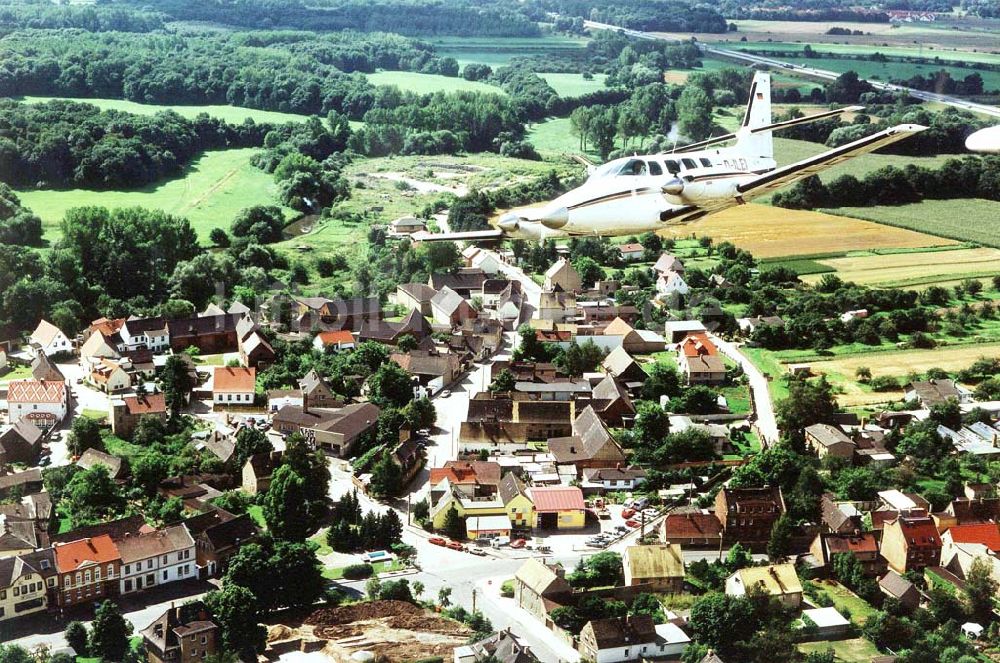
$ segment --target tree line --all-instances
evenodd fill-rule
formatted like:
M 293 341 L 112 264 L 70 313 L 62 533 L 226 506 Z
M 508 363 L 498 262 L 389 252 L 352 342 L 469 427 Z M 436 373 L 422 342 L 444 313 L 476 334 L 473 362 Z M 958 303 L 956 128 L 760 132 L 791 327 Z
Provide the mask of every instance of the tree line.
M 16 193 L 4 183 L 0 183 L 0 245 L 4 244 L 34 246 L 41 244 L 42 238 L 42 227 L 41 220 L 28 208 L 24 207 Z
M 58 100 L 35 105 L 9 101 L 0 101 L 0 170 L 5 181 L 17 185 L 57 187 L 112 188 L 134 188 L 176 173 L 194 157 L 206 149 L 260 146 L 271 126 L 250 121 L 236 126 L 203 114 L 191 121 L 170 110 L 149 116 L 131 114 L 113 110 L 101 110 L 90 104 Z
M 391 32 L 408 35 L 503 36 L 537 36 L 540 32 L 537 22 L 541 16 L 531 14 L 517 3 L 510 0 L 493 0 L 489 2 L 475 2 L 471 0 L 452 0 L 430 4 L 416 0 L 391 0 L 386 2 L 372 3 L 361 0 L 321 0 L 309 2 L 302 0 L 234 0 L 224 3 L 208 3 L 197 0 L 165 0 L 156 4 L 156 8 L 174 20 L 187 21 L 204 21 L 254 29 L 281 27 L 321 31 L 351 30 Z M 147 6 L 144 0 L 123 0 L 127 4 L 139 7 Z
M 0 9 L 0 29 L 7 31 L 27 28 L 50 29 L 75 28 L 91 32 L 115 31 L 120 32 L 150 32 L 164 28 L 163 15 L 153 11 L 98 4 L 89 6 L 73 5 L 56 5 L 49 3 L 25 3 L 9 5 Z
M 969 156 L 959 159 L 950 159 L 936 169 L 910 164 L 904 167 L 886 166 L 859 178 L 848 173 L 826 183 L 814 176 L 798 183 L 789 190 L 775 193 L 771 203 L 777 206 L 794 209 L 814 209 L 824 207 L 861 207 L 910 204 L 926 199 L 980 198 L 990 200 L 1000 200 L 1000 158 L 989 156 L 984 157 Z
M 578 17 L 631 29 L 650 31 L 723 33 L 729 29 L 727 23 L 717 9 L 709 5 L 684 2 L 677 0 L 534 0 L 545 11 L 557 13 L 569 18 Z

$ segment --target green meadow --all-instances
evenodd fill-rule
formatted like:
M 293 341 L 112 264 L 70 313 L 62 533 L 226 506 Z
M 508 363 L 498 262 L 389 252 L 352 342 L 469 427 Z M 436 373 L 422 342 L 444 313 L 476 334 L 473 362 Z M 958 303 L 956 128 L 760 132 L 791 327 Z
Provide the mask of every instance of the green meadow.
M 18 98 L 25 103 L 37 104 L 60 99 L 91 104 L 105 110 L 114 110 L 143 115 L 150 115 L 167 110 L 171 110 L 186 118 L 191 119 L 203 113 L 230 123 L 240 124 L 247 119 L 260 123 L 282 123 L 303 121 L 309 116 L 225 105 L 209 105 L 201 106 L 144 104 L 126 100 L 99 98 L 75 98 L 27 96 Z
M 450 77 L 441 75 L 399 71 L 383 71 L 367 75 L 368 80 L 374 85 L 385 86 L 396 86 L 401 90 L 422 94 L 440 92 L 472 91 L 499 94 L 505 94 L 500 88 L 483 82 L 466 80 L 460 77 Z

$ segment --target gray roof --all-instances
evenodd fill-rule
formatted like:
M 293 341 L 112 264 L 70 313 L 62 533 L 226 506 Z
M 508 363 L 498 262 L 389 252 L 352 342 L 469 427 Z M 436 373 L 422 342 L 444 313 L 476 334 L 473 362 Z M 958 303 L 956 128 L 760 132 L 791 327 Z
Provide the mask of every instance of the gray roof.
M 521 381 L 515 382 L 515 391 L 527 393 L 577 393 L 582 394 L 591 393 L 592 389 L 588 381 L 576 380 L 574 381 L 566 381 L 543 383 Z
M 90 469 L 98 465 L 103 465 L 107 467 L 109 475 L 113 478 L 119 477 L 123 466 L 123 459 L 113 455 L 92 448 L 86 450 L 81 456 L 77 462 L 78 466 L 83 469 Z
M 942 403 L 949 399 L 960 399 L 961 394 L 952 380 L 948 379 L 937 380 L 933 380 L 911 382 L 910 388 L 915 391 L 918 398 L 925 406 Z
M 820 423 L 806 427 L 805 432 L 820 444 L 825 447 L 831 447 L 837 444 L 855 444 L 852 440 L 838 428 L 828 424 Z
M 405 283 L 397 286 L 397 289 L 403 292 L 412 298 L 418 301 L 430 301 L 437 292 L 434 288 L 422 283 Z
M 448 286 L 445 286 L 435 294 L 431 300 L 432 306 L 441 310 L 446 314 L 450 315 L 456 311 L 465 300 L 462 296 Z
M 896 598 L 900 598 L 911 591 L 915 590 L 914 585 L 897 573 L 891 569 L 879 580 L 879 584 L 883 591 Z

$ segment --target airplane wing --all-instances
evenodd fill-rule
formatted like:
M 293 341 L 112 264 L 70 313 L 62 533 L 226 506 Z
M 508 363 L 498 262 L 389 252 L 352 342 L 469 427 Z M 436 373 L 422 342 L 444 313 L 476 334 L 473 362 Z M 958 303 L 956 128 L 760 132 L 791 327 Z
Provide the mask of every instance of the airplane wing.
M 777 189 L 799 181 L 855 156 L 871 152 L 879 148 L 906 138 L 927 128 L 921 125 L 908 124 L 894 126 L 853 142 L 809 158 L 771 171 L 737 186 L 737 190 L 746 201 L 771 192 Z
M 755 134 L 770 131 L 776 131 L 790 127 L 833 117 L 841 114 L 863 110 L 864 106 L 848 106 L 843 108 L 826 111 L 750 129 L 743 129 L 751 134 Z M 671 151 L 697 151 L 716 144 L 726 142 L 738 138 L 739 133 L 730 133 L 702 141 L 677 147 Z
M 432 233 L 425 231 L 418 231 L 410 235 L 413 241 L 424 242 L 452 241 L 498 240 L 503 238 L 505 233 L 499 229 L 493 229 L 489 230 L 460 232 L 442 233 Z

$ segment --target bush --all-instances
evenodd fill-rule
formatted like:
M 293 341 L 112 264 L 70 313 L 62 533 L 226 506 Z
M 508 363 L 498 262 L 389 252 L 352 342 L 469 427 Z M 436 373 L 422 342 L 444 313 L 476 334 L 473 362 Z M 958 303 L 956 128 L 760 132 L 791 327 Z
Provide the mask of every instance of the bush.
M 514 598 L 514 581 L 511 579 L 503 582 L 501 586 L 501 596 L 505 598 Z
M 345 579 L 352 580 L 356 580 L 368 578 L 372 576 L 374 572 L 373 567 L 369 564 L 355 564 L 344 568 L 342 574 Z
M 897 379 L 889 376 L 878 376 L 873 378 L 868 382 L 872 390 L 878 392 L 893 391 L 899 389 L 899 384 Z

